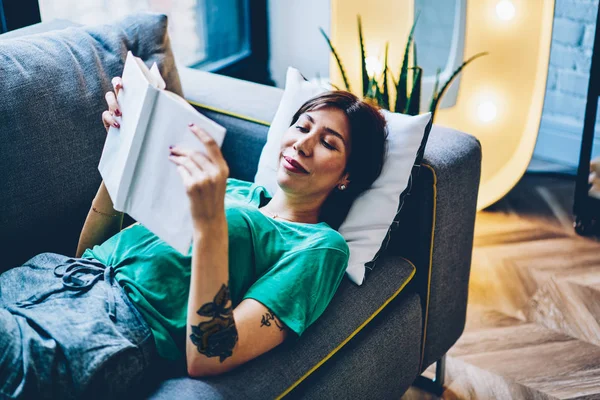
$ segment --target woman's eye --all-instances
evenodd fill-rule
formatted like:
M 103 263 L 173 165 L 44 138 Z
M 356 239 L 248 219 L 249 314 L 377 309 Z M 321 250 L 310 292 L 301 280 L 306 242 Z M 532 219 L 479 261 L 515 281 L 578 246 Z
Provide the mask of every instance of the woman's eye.
M 331 150 L 335 150 L 335 147 L 329 144 L 329 143 L 324 140 L 322 142 L 325 147 Z
M 296 127 L 299 131 L 304 133 L 308 133 L 309 130 L 308 129 L 301 126 L 299 126 L 297 125 Z

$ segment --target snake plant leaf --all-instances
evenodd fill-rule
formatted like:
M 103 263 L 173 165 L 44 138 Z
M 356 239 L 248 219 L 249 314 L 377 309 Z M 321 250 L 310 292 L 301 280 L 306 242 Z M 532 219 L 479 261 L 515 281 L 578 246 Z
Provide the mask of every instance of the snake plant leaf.
M 370 79 L 367 72 L 366 63 L 366 56 L 365 52 L 363 35 L 360 15 L 358 15 L 357 18 L 358 27 L 359 39 L 361 58 L 362 83 L 363 89 L 363 96 L 366 97 L 368 92 L 370 88 Z
M 410 47 L 412 43 L 414 32 L 419 17 L 418 13 L 414 21 L 409 34 L 405 49 L 404 56 L 400 71 L 398 83 L 396 87 L 396 95 L 395 112 L 405 112 L 408 96 L 408 62 Z
M 343 80 L 345 88 L 347 91 L 351 91 L 351 89 L 347 76 L 340 58 L 337 52 L 333 46 L 329 38 L 322 28 L 320 26 L 319 29 L 321 33 L 325 39 L 334 57 L 335 58 L 339 69 Z
M 466 66 L 477 58 L 488 54 L 488 52 L 482 52 L 473 56 L 464 62 L 454 71 L 450 77 L 442 87 L 436 97 L 432 100 L 432 104 L 429 110 L 434 114 L 441 99 L 450 85 L 456 77 Z
M 392 81 L 394 87 L 397 87 L 398 83 L 398 82 L 395 78 L 392 72 L 388 67 L 386 70 L 390 77 Z
M 415 69 L 419 68 L 417 60 L 417 46 L 416 39 L 413 44 L 413 70 L 416 75 L 417 70 Z
M 384 102 L 383 91 L 377 81 L 375 81 L 375 83 L 377 87 L 377 94 L 378 104 L 381 108 L 382 107 L 384 106 Z M 386 109 L 388 108 L 386 107 L 385 107 Z
M 363 97 L 366 99 L 374 99 L 376 95 L 375 96 L 375 91 L 374 87 L 373 78 L 370 78 L 369 83 L 368 81 L 367 91 Z
M 439 81 L 441 70 L 442 69 L 438 67 L 436 71 L 436 77 L 434 85 L 431 99 L 429 108 L 432 113 L 432 119 L 434 113 L 433 108 L 434 102 L 437 97 L 438 93 L 439 85 Z
M 417 115 L 419 114 L 421 95 L 421 88 L 422 76 L 423 68 L 416 66 L 414 70 L 414 77 L 412 89 L 410 97 L 408 100 L 407 109 L 407 114 L 412 115 Z
M 382 107 L 383 101 L 384 103 L 383 97 L 383 93 L 377 80 L 374 76 L 371 81 L 371 83 L 373 90 L 373 95 L 374 93 L 373 99 L 374 99 L 377 106 Z
M 413 76 L 413 82 L 411 90 L 411 95 L 407 102 L 406 109 L 407 114 L 412 115 L 418 115 L 420 107 L 421 88 L 422 68 L 418 66 L 417 57 L 417 45 L 416 40 L 413 40 L 413 67 L 411 68 Z
M 371 77 L 369 80 L 368 85 L 367 92 L 364 97 L 366 99 L 372 100 L 378 105 L 380 105 L 379 100 L 381 96 L 381 92 L 379 88 L 378 83 L 375 77 Z
M 381 79 L 383 87 L 382 88 L 382 101 L 380 104 L 381 107 L 389 110 L 389 92 L 387 75 L 388 65 L 388 54 L 389 42 L 387 42 L 385 47 L 384 66 L 382 75 Z
M 365 94 L 364 99 L 371 104 L 378 107 L 382 107 L 383 101 L 384 103 L 383 96 L 383 92 L 377 79 L 377 77 L 373 76 L 369 78 L 369 83 L 366 95 Z

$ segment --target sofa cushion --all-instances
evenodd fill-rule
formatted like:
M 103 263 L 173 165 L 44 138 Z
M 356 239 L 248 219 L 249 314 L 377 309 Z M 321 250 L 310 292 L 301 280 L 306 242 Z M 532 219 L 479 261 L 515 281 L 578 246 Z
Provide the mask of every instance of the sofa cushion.
M 328 360 L 326 364 L 312 373 L 297 387 L 284 397 L 287 399 L 400 399 L 413 382 L 418 373 L 421 337 L 421 306 L 419 296 L 408 288 L 407 293 L 381 311 L 373 321 L 350 341 L 343 349 Z
M 91 27 L 74 27 L 20 37 L 13 37 L 0 41 L 0 74 L 2 81 L 0 88 L 0 170 L 2 174 L 2 190 L 0 194 L 0 241 L 9 251 L 0 267 L 0 271 L 19 264 L 39 253 L 49 251 L 74 256 L 81 230 L 92 200 L 102 180 L 97 169 L 106 134 L 101 121 L 101 112 L 107 108 L 103 93 L 112 89 L 110 78 L 121 74 L 128 49 L 149 65 L 156 61 L 170 91 L 183 95 L 167 33 L 167 16 L 157 14 L 143 13 L 129 16 L 114 24 Z
M 152 381 L 161 382 L 148 398 L 155 399 L 213 399 L 230 398 L 269 399 L 291 392 L 314 372 L 322 366 L 358 334 L 365 329 L 369 329 L 371 321 L 384 309 L 392 313 L 399 312 L 394 307 L 401 307 L 402 299 L 401 293 L 416 272 L 413 264 L 402 258 L 384 256 L 366 284 L 358 287 L 345 277 L 324 314 L 297 340 L 292 339 L 269 352 L 224 375 L 197 380 L 186 377 L 181 365 L 177 376 L 170 376 L 166 381 L 163 374 Z M 412 321 L 407 321 L 403 318 L 389 319 L 399 324 L 390 329 L 394 332 L 395 340 L 402 341 L 406 334 L 413 339 L 407 339 L 411 344 L 417 336 L 416 343 L 420 343 L 420 306 Z M 419 363 L 408 357 L 404 364 L 396 365 L 398 369 L 411 371 L 413 379 Z M 177 371 L 176 366 L 169 368 L 162 366 L 161 371 Z M 419 353 L 419 349 L 415 349 L 415 355 Z

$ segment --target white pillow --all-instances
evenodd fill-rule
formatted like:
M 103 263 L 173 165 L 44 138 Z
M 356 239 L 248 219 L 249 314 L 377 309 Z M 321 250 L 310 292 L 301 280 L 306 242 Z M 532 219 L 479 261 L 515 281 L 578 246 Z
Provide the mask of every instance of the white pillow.
M 281 139 L 286 130 L 290 127 L 293 117 L 298 109 L 309 99 L 327 90 L 315 83 L 307 81 L 296 68 L 289 67 L 287 71 L 285 90 L 276 113 L 271 124 L 268 132 L 267 141 L 261 153 L 257 172 L 255 176 L 255 183 L 265 187 L 272 196 L 278 188 L 276 176 L 279 163 L 279 155 Z
M 381 174 L 371 187 L 357 198 L 353 204 L 347 217 L 338 230 L 347 241 L 350 251 L 349 263 L 346 271 L 350 279 L 359 286 L 363 283 L 365 274 L 365 264 L 371 261 L 379 250 L 386 235 L 396 215 L 401 194 L 407 186 L 413 165 L 431 117 L 431 113 L 414 116 L 395 113 L 383 110 L 388 126 L 388 152 Z M 294 114 L 307 100 L 325 91 L 316 83 L 305 81 L 299 71 L 290 67 L 287 72 L 285 91 L 268 133 L 267 141 L 262 151 L 255 180 L 257 184 L 265 187 L 272 194 L 276 191 L 278 159 L 281 138 L 290 125 Z

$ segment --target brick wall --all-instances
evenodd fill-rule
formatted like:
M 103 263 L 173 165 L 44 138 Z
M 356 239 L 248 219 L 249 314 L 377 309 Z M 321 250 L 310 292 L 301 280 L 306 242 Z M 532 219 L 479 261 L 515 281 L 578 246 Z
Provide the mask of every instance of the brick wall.
M 578 165 L 589 77 L 589 73 L 595 30 L 598 0 L 556 0 L 552 41 L 545 100 L 539 134 L 534 154 L 538 158 L 558 162 L 571 166 Z M 600 154 L 600 124 L 597 126 L 593 155 Z

